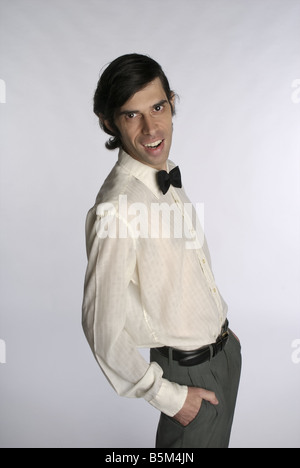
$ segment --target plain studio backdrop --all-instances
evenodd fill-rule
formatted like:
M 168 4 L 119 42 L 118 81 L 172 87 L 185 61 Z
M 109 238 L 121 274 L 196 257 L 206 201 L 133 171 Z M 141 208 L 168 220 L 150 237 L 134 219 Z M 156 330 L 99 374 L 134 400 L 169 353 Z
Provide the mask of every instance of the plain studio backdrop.
M 53 0 L 0 0 L 0 80 L 1 217 L 0 420 L 0 447 L 153 447 L 159 413 L 143 400 L 129 400 L 116 395 L 97 366 L 81 329 L 81 308 L 86 261 L 84 230 L 85 216 L 118 154 L 104 149 L 105 138 L 92 111 L 92 98 L 102 68 L 118 56 L 134 52 L 150 55 L 162 65 L 180 99 L 177 103 L 171 159 L 180 165 L 185 188 L 192 201 L 205 204 L 205 230 L 211 252 L 217 284 L 228 304 L 230 324 L 242 341 L 244 368 L 230 447 L 300 447 L 300 355 L 299 244 L 300 5 L 298 0 Z

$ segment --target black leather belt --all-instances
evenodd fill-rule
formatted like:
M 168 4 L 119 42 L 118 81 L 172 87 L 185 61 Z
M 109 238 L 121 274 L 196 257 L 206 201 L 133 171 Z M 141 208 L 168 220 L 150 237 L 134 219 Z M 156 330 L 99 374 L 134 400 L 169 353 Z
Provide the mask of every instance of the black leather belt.
M 187 351 L 180 350 L 168 347 L 164 347 L 156 348 L 157 351 L 165 357 L 169 358 L 170 354 L 173 360 L 178 362 L 182 366 L 192 366 L 201 364 L 208 361 L 219 353 L 223 350 L 228 340 L 229 336 L 228 326 L 230 326 L 227 319 L 220 334 L 215 343 L 195 350 Z

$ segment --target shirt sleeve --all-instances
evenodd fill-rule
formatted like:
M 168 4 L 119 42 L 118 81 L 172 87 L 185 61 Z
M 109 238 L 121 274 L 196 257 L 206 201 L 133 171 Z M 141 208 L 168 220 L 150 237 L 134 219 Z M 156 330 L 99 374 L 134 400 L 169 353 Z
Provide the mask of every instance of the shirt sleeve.
M 115 213 L 98 216 L 95 208 L 88 213 L 86 228 L 88 263 L 85 280 L 82 323 L 85 334 L 94 355 L 106 377 L 117 393 L 121 396 L 137 398 L 143 398 L 156 408 L 169 416 L 173 416 L 183 407 L 187 394 L 187 387 L 170 382 L 162 377 L 163 372 L 160 366 L 154 362 L 150 364 L 142 357 L 125 326 L 128 309 L 128 288 L 136 266 L 136 257 L 135 240 L 129 235 L 121 237 L 120 226 L 121 221 Z

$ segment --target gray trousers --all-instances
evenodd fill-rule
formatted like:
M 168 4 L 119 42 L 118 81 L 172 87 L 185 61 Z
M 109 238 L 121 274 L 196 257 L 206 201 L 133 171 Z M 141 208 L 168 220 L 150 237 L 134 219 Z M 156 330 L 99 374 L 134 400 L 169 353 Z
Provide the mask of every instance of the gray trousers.
M 241 345 L 231 332 L 228 341 L 223 351 L 206 363 L 189 367 L 180 366 L 177 362 L 164 357 L 155 349 L 151 349 L 151 361 L 157 362 L 162 368 L 164 372 L 164 378 L 179 384 L 206 389 L 215 392 L 219 405 L 215 406 L 204 400 L 197 416 L 188 426 L 184 427 L 174 419 L 162 413 L 159 422 L 156 441 L 156 448 L 228 448 L 236 402 L 241 372 Z

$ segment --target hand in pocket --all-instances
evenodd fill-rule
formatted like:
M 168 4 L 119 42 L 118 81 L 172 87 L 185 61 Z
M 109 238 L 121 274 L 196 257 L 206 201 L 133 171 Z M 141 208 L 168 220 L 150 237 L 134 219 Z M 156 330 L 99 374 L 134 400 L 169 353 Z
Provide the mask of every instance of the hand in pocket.
M 188 394 L 184 405 L 182 408 L 174 417 L 179 423 L 185 427 L 189 424 L 195 419 L 201 408 L 202 402 L 204 399 L 214 405 L 218 405 L 219 403 L 214 392 L 200 388 L 192 387 L 188 387 Z

